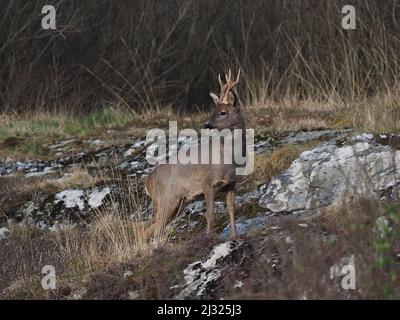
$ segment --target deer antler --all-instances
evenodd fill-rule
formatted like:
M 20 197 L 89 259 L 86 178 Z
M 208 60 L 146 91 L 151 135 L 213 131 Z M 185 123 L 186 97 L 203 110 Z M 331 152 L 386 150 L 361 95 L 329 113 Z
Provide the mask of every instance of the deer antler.
M 237 75 L 236 80 L 232 80 L 232 72 L 230 67 L 228 70 L 228 74 L 225 73 L 226 84 L 223 84 L 220 74 L 218 77 L 221 89 L 220 96 L 220 101 L 224 103 L 228 103 L 228 97 L 229 93 L 239 82 L 241 72 L 240 67 Z

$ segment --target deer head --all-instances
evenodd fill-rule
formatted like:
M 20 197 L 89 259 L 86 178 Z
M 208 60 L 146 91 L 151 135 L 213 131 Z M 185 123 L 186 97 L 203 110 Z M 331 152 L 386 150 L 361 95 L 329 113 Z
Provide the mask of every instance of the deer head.
M 235 80 L 232 79 L 232 73 L 230 68 L 225 76 L 226 83 L 223 83 L 220 74 L 218 78 L 220 86 L 220 95 L 218 96 L 214 93 L 211 92 L 210 95 L 213 100 L 215 104 L 215 108 L 213 113 L 209 119 L 204 126 L 207 129 L 216 129 L 220 130 L 225 129 L 244 129 L 244 120 L 243 116 L 240 111 L 239 104 L 239 99 L 234 89 L 239 82 L 241 70 L 239 69 L 237 76 Z

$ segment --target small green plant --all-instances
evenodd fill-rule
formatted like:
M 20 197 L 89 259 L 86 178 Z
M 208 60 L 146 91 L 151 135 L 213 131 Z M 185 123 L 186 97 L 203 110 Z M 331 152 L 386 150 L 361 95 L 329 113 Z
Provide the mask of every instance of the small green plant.
M 387 210 L 387 217 L 377 221 L 379 236 L 373 243 L 375 249 L 377 254 L 377 269 L 384 270 L 388 277 L 388 282 L 382 285 L 385 295 L 388 299 L 392 299 L 396 298 L 395 291 L 391 284 L 399 278 L 399 268 L 396 254 L 396 244 L 398 247 L 398 243 L 400 235 L 400 212 L 396 205 L 390 205 Z

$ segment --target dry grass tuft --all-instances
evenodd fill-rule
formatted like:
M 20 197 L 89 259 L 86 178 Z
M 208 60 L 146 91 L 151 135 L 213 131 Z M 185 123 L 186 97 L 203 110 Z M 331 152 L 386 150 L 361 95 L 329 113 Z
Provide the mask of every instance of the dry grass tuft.
M 62 230 L 60 235 L 66 240 L 69 238 L 76 239 L 69 243 L 73 246 L 65 249 L 68 252 L 75 252 L 80 251 L 85 258 L 84 264 L 89 267 L 127 261 L 138 255 L 147 254 L 155 248 L 168 240 L 168 232 L 156 240 L 146 236 L 144 229 L 146 222 L 146 218 L 143 213 L 146 206 L 147 198 L 138 179 L 131 179 L 122 176 L 120 172 L 111 170 L 110 175 L 106 179 L 100 172 L 98 179 L 110 182 L 112 180 L 120 192 L 110 194 L 108 202 L 94 211 L 90 227 L 85 234 L 86 238 L 82 244 L 75 233 L 80 230 L 73 230 L 72 233 L 64 233 Z
M 354 108 L 352 113 L 348 112 L 348 117 L 351 118 L 353 126 L 360 132 L 387 133 L 396 133 L 400 132 L 400 98 L 396 95 L 387 95 L 383 96 L 379 96 L 358 105 L 358 107 Z
M 254 167 L 254 171 L 249 175 L 244 177 L 242 181 L 239 184 L 239 188 L 245 191 L 250 191 L 262 184 L 270 182 L 272 178 L 276 176 L 290 167 L 291 163 L 299 156 L 301 152 L 301 148 L 297 146 L 288 145 L 277 149 L 270 153 L 264 154 L 260 154 L 255 156 Z
M 93 186 L 97 183 L 102 181 L 97 175 L 90 174 L 88 170 L 84 167 L 80 166 L 75 166 L 70 172 L 66 173 L 63 178 L 53 179 L 49 179 L 43 178 L 38 181 L 36 187 L 38 189 L 45 192 L 52 192 L 59 191 L 67 189 L 76 188 L 85 189 Z

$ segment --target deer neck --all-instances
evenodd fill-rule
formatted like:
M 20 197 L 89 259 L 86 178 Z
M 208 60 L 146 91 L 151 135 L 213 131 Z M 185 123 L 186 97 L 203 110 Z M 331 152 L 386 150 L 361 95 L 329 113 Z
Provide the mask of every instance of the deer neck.
M 220 144 L 220 149 L 221 159 L 230 158 L 232 159 L 232 164 L 236 167 L 236 163 L 234 157 L 234 153 L 240 151 L 245 158 L 247 154 L 246 132 L 244 124 L 242 124 L 244 125 L 233 129 L 228 129 L 231 131 L 231 135 L 228 139 L 221 137 Z M 233 150 L 232 148 L 228 149 L 229 154 L 225 154 L 225 144 L 230 145 L 228 146 L 233 146 Z M 238 129 L 242 131 L 241 132 L 237 132 Z

